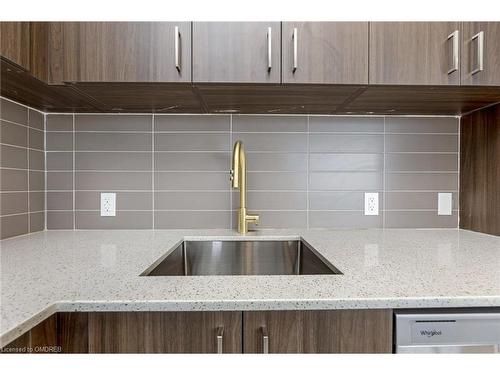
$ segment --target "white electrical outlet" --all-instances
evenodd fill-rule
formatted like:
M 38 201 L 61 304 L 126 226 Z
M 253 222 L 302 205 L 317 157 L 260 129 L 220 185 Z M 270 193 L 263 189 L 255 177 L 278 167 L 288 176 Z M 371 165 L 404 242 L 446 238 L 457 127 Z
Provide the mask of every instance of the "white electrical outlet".
M 452 193 L 438 193 L 438 215 L 452 215 Z
M 365 193 L 365 215 L 372 216 L 376 215 L 375 216 L 379 214 L 379 206 L 378 193 Z
M 116 216 L 116 193 L 101 193 L 101 216 Z

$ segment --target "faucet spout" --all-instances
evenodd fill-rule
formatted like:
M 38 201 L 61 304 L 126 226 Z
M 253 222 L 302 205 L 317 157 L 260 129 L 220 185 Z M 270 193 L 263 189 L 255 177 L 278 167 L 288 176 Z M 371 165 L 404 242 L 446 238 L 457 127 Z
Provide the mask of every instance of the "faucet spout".
M 248 214 L 246 210 L 246 157 L 244 147 L 242 142 L 239 140 L 235 142 L 233 153 L 231 175 L 231 186 L 236 189 L 240 189 L 240 207 L 238 211 L 238 233 L 244 234 L 248 232 L 248 223 L 259 224 L 259 215 L 255 214 Z

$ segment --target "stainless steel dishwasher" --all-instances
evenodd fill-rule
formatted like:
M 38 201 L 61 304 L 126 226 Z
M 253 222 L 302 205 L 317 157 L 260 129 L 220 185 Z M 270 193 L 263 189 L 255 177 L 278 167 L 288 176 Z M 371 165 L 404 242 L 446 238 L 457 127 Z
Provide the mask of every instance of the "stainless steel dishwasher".
M 500 312 L 480 311 L 482 312 L 438 313 L 416 313 L 396 312 L 395 317 L 395 353 L 500 353 Z

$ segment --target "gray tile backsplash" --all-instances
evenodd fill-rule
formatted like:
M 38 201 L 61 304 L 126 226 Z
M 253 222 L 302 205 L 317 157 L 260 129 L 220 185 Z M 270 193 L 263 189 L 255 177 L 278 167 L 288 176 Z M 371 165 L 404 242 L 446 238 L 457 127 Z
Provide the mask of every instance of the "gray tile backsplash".
M 2 116 L 2 228 L 2 237 L 25 233 L 30 229 L 44 228 L 45 198 L 48 229 L 132 229 L 235 228 L 239 195 L 230 188 L 228 171 L 231 165 L 231 153 L 234 142 L 240 138 L 244 143 L 247 153 L 248 209 L 261 215 L 261 227 L 286 228 L 308 228 L 458 227 L 458 119 L 443 117 L 376 117 L 284 115 L 208 115 L 46 114 L 43 134 L 43 115 L 33 114 L 25 107 L 7 101 L 7 114 Z M 100 192 L 117 192 L 117 217 L 100 217 Z M 451 192 L 453 196 L 453 216 L 437 216 L 437 192 Z M 364 192 L 379 192 L 380 215 L 364 216 Z
M 44 114 L 14 102 L 0 98 L 0 204 L 0 238 L 7 238 L 45 229 L 45 164 L 44 141 Z

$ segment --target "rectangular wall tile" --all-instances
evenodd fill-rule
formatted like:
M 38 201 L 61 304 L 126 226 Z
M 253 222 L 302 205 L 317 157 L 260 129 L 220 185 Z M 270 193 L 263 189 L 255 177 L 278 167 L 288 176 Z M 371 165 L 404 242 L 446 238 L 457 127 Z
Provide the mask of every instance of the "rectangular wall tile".
M 129 131 L 152 132 L 152 115 L 103 115 L 75 114 L 75 129 L 77 132 L 82 131 L 102 131 L 125 132 Z
M 336 116 L 310 116 L 309 121 L 310 131 L 311 133 L 318 132 L 355 132 L 380 133 L 384 132 L 384 117 L 368 117 Z
M 386 177 L 386 190 L 422 190 L 445 191 L 458 191 L 458 173 L 388 173 Z
M 45 190 L 45 172 L 41 171 L 30 171 L 29 174 L 29 190 L 32 191 L 41 191 Z
M 230 196 L 229 192 L 187 192 L 156 192 L 154 197 L 155 205 L 155 210 L 230 210 Z
M 47 200 L 46 204 L 49 211 L 54 210 L 73 210 L 73 191 L 57 192 L 47 191 Z
M 120 190 L 152 190 L 152 177 L 151 172 L 84 172 L 80 171 L 76 173 L 75 186 L 76 190 L 105 190 L 109 191 Z
M 106 133 L 100 132 L 77 132 L 75 135 L 75 150 L 78 151 L 152 151 L 152 145 L 151 134 L 145 133 L 116 133 L 110 132 Z
M 13 147 L 6 145 L 0 145 L 0 151 L 1 159 L 0 163 L 2 168 L 11 168 L 28 169 L 28 152 L 26 148 Z
M 0 99 L 1 117 L 2 119 L 18 123 L 24 125 L 28 125 L 28 108 L 13 102 L 4 99 Z
M 29 228 L 28 227 L 28 214 L 20 214 L 22 215 L 5 216 L 0 218 L 1 227 L 1 231 L 0 235 L 1 239 L 3 239 L 28 233 Z
M 307 173 L 303 172 L 247 172 L 247 186 L 249 190 L 307 190 Z
M 380 172 L 312 172 L 310 175 L 310 179 L 309 186 L 310 190 L 339 190 L 343 191 L 348 190 L 361 190 L 366 191 L 383 190 L 383 174 Z
M 273 116 L 273 117 L 262 115 L 233 115 L 233 132 L 307 132 L 307 116 Z
M 307 210 L 307 194 L 305 191 L 301 192 L 262 192 L 250 191 L 247 195 L 247 207 L 249 207 L 253 210 Z M 239 192 L 232 192 L 233 196 L 232 200 L 233 204 L 233 209 L 239 208 Z
M 311 211 L 309 214 L 309 226 L 315 228 L 383 228 L 383 218 L 382 214 L 377 216 L 365 216 L 363 211 Z
M 247 159 L 247 171 L 279 171 L 302 172 L 307 171 L 307 153 L 261 153 L 256 152 L 252 153 L 249 153 Z
M 46 185 L 47 190 L 73 190 L 73 171 L 67 172 L 47 172 L 46 175 L 47 181 Z
M 43 131 L 31 128 L 29 128 L 28 133 L 28 143 L 30 148 L 40 150 L 44 150 L 45 148 L 44 144 L 45 142 L 44 137 L 45 139 L 44 133 Z
M 29 208 L 30 212 L 35 212 L 44 211 L 45 209 L 45 191 L 33 191 L 29 192 Z
M 229 172 L 154 172 L 154 186 L 155 190 L 228 190 L 230 186 L 229 176 Z
M 385 125 L 387 133 L 458 133 L 459 120 L 457 118 L 449 117 L 396 117 L 390 116 L 385 118 L 386 123 Z
M 191 134 L 187 133 L 159 133 L 155 135 L 155 151 L 229 151 L 229 134 L 218 133 L 214 134 L 208 133 L 195 133 Z
M 29 109 L 29 114 L 28 112 L 29 118 L 29 126 L 38 129 L 42 131 L 44 130 L 44 117 L 43 113 L 40 112 L 32 109 Z
M 45 230 L 45 213 L 43 212 L 36 212 L 34 213 L 30 213 L 30 227 L 29 229 L 30 233 L 41 231 Z
M 382 134 L 378 135 L 371 135 L 361 134 L 357 135 L 333 134 L 310 134 L 310 152 L 320 152 L 325 153 L 329 152 L 376 153 L 384 153 L 384 137 Z
M 152 154 L 149 152 L 136 152 L 132 153 L 128 152 L 75 152 L 75 160 L 76 170 L 112 170 L 135 171 L 151 171 L 152 167 Z
M 28 191 L 28 171 L 24 170 L 0 169 L 1 176 L 0 180 L 1 184 L 1 192 L 12 191 Z
M 28 147 L 28 128 L 25 126 L 12 123 L 5 121 L 0 121 L 0 143 L 6 144 L 23 147 Z
M 433 135 L 425 134 L 387 134 L 385 138 L 386 150 L 388 152 L 458 152 L 458 136 L 454 135 L 432 134 Z
M 155 211 L 155 229 L 226 229 L 230 228 L 230 211 Z
M 46 114 L 46 129 L 48 132 L 53 131 L 69 131 L 69 132 L 73 131 L 73 115 L 71 114 L 68 115 L 64 114 Z
M 357 170 L 364 171 L 382 171 L 384 162 L 382 154 L 311 154 L 309 158 L 309 169 L 312 171 L 353 171 Z
M 230 115 L 155 115 L 154 120 L 155 132 L 175 131 L 192 132 L 211 132 L 215 131 L 220 132 L 229 132 L 230 128 Z
M 47 210 L 47 221 L 46 226 L 48 230 L 74 229 L 73 211 L 51 211 Z
M 74 134 L 71 132 L 46 132 L 46 149 L 49 151 L 73 151 L 73 142 Z
M 386 154 L 385 165 L 387 171 L 458 171 L 458 154 Z
M 453 214 L 448 216 L 441 216 L 437 215 L 437 211 L 386 211 L 386 227 L 389 228 L 458 228 L 458 211 L 453 211 Z
M 29 156 L 29 169 L 45 171 L 45 153 L 42 151 L 28 150 Z
M 208 153 L 198 152 L 194 153 L 188 152 L 177 152 L 173 153 L 155 152 L 154 159 L 155 170 L 158 171 L 229 171 L 231 154 L 227 152 L 206 152 Z
M 73 152 L 46 152 L 47 170 L 72 171 L 73 169 Z
M 245 150 L 248 152 L 260 152 L 264 151 L 279 152 L 307 152 L 307 134 L 303 133 L 294 134 L 286 133 L 241 133 L 233 132 L 233 142 L 240 139 L 244 144 Z
M 116 192 L 116 210 L 141 210 L 148 211 L 152 210 L 152 192 L 144 192 Z M 77 210 L 100 210 L 100 196 L 101 192 L 95 191 L 76 191 L 75 203 Z
M 24 213 L 28 212 L 28 192 L 18 192 L 16 193 L 0 193 L 1 206 L 0 207 L 0 215 L 10 215 Z
M 76 229 L 152 229 L 152 215 L 151 211 L 117 211 L 115 217 L 101 217 L 99 211 L 76 211 L 75 220 L 75 225 Z

